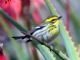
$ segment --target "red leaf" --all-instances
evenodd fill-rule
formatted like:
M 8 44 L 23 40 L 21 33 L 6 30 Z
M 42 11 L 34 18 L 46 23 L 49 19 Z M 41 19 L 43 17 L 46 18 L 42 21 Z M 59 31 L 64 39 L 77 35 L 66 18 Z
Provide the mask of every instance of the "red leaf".
M 30 0 L 22 0 L 22 6 L 25 6 L 30 7 Z
M 5 0 L 0 0 L 0 7 L 4 9 L 6 9 L 10 4 L 10 0 L 9 1 Z
M 33 3 L 36 8 L 40 8 L 40 6 L 44 6 L 45 2 L 44 4 L 44 0 L 33 0 Z
M 21 0 L 0 0 L 0 7 L 7 13 L 16 20 L 19 14 L 20 14 L 21 8 Z
M 7 60 L 6 56 L 5 55 L 4 57 L 3 50 L 0 46 L 0 60 Z
M 9 16 L 13 18 L 13 19 L 17 21 L 19 17 L 21 10 L 21 0 L 0 0 L 0 6 L 8 15 L 9 13 Z M 11 25 L 8 21 L 7 22 L 5 18 L 5 21 L 9 24 L 10 27 Z
M 38 11 L 36 10 L 35 9 L 32 15 L 36 24 L 38 25 L 41 24 L 41 20 L 42 20 Z
M 4 55 L 0 55 L 0 60 L 7 60 L 5 56 Z

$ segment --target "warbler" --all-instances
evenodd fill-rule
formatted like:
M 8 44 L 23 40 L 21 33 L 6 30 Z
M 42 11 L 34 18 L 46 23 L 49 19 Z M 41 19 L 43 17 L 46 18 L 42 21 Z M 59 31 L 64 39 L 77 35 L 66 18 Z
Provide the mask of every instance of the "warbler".
M 55 38 L 59 33 L 59 24 L 61 16 L 60 17 L 56 16 L 52 16 L 44 20 L 44 24 L 43 24 L 39 26 L 38 26 L 34 29 L 29 32 L 29 35 L 28 34 L 24 36 L 13 37 L 13 38 L 18 39 L 25 39 L 25 37 L 27 41 L 33 40 L 32 39 L 32 37 L 28 36 L 30 35 L 36 38 L 40 41 L 43 42 L 44 41 L 48 43 L 54 39 L 52 38 Z
M 30 31 L 31 32 L 26 34 L 28 35 L 15 37 L 12 38 L 19 39 L 25 39 L 25 37 L 27 42 L 33 41 L 31 40 L 33 39 L 38 40 L 38 42 L 44 45 L 50 49 L 50 51 L 52 51 L 59 56 L 62 60 L 66 60 L 66 59 L 62 57 L 60 53 L 62 52 L 60 52 L 56 49 L 51 47 L 49 44 L 53 39 L 54 38 L 59 34 L 59 26 L 61 15 L 60 17 L 56 16 L 51 16 L 53 17 L 50 17 L 44 20 L 44 24 L 41 25 L 36 27 L 36 28 Z

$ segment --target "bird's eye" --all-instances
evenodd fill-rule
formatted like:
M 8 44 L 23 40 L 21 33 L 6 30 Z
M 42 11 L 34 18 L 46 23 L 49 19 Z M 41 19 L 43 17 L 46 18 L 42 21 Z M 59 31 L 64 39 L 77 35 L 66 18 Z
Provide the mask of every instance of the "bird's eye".
M 54 19 L 50 22 L 54 23 L 58 20 L 56 19 Z

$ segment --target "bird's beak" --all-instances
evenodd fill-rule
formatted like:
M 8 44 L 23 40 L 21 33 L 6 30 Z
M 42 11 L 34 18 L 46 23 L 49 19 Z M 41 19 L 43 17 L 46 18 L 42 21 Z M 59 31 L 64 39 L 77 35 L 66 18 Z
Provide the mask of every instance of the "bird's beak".
M 61 16 L 59 16 L 58 19 L 59 20 L 63 17 Z

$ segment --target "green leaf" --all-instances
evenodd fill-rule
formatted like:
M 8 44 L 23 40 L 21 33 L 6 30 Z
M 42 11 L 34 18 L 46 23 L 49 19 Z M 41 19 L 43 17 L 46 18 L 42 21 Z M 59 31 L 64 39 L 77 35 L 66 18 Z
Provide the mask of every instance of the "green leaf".
M 18 28 L 16 29 L 18 29 L 22 32 L 24 33 L 27 32 L 27 29 L 24 28 L 19 24 L 12 18 L 6 13 L 1 9 L 0 10 L 0 14 L 12 24 Z
M 52 53 L 49 48 L 48 48 L 44 45 L 42 45 L 38 42 L 36 41 L 37 40 L 33 41 L 34 46 L 38 48 L 42 55 L 44 56 L 45 60 L 56 60 L 56 56 L 55 58 L 54 54 L 52 54 Z
M 71 5 L 71 7 L 70 11 L 71 9 L 70 14 L 70 18 L 73 25 L 74 29 L 75 30 L 77 39 L 75 39 L 79 42 L 77 43 L 80 43 L 80 28 L 79 30 L 80 26 L 79 21 L 80 21 L 78 17 L 76 12 L 75 12 L 73 7 Z M 65 5 L 61 0 L 57 0 L 58 2 L 65 11 Z
M 76 50 L 74 49 L 76 48 L 73 43 L 69 36 L 69 33 L 68 35 L 66 29 L 65 29 L 63 24 L 61 23 L 63 22 L 60 22 L 60 34 L 62 35 L 65 46 L 69 57 L 70 57 L 71 60 L 80 60 L 79 56 Z M 51 3 L 50 0 L 45 0 L 46 4 L 48 7 L 50 11 L 51 12 L 53 12 L 50 14 L 54 15 L 58 15 L 57 16 L 59 15 L 54 7 Z
M 25 55 L 28 55 L 24 53 L 22 48 L 21 47 L 16 41 L 17 40 L 15 40 L 11 37 L 14 36 L 12 32 L 8 26 L 4 21 L 4 19 L 3 21 L 0 17 L 0 23 L 4 29 L 10 39 L 14 49 L 19 60 L 28 60 L 28 57 Z
M 35 43 L 35 45 L 39 50 L 43 56 L 44 56 L 45 60 L 55 60 L 55 58 L 48 48 L 43 45 L 42 45 L 39 43 Z M 26 32 L 28 31 L 22 27 L 16 22 L 8 15 L 3 11 L 1 9 L 0 12 L 3 16 L 4 17 L 17 28 L 21 31 Z M 9 36 L 12 37 L 13 35 L 12 36 L 11 32 L 8 31 Z M 14 39 L 11 38 L 13 42 Z M 7 29 L 5 26 L 7 25 L 3 26 Z M 3 25 L 5 24 L 4 22 Z M 2 21 L 1 22 L 2 24 Z M 24 55 L 23 54 L 23 56 L 24 56 Z
M 71 38 L 68 33 L 64 27 L 64 26 L 61 21 L 60 26 L 60 32 L 63 38 L 64 42 L 68 55 L 69 56 L 71 60 L 80 60 L 79 55 L 77 51 L 75 45 L 74 47 L 74 42 L 72 42 Z

